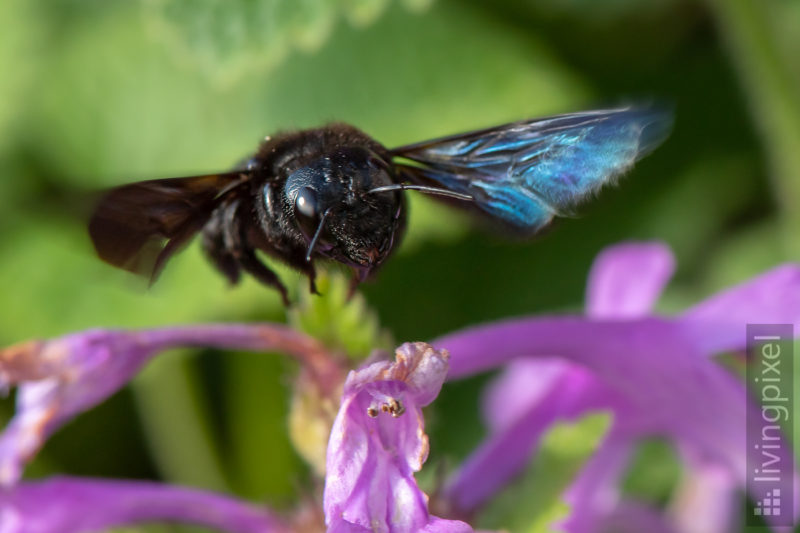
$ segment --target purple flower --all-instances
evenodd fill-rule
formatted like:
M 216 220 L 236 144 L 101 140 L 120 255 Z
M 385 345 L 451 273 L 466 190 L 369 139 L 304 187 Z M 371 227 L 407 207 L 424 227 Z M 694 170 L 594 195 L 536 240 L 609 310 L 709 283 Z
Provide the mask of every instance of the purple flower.
M 14 488 L 0 492 L 0 530 L 4 533 L 74 533 L 90 531 L 101 531 L 111 527 L 152 522 L 174 521 L 199 525 L 235 533 L 289 533 L 292 528 L 268 511 L 224 496 L 193 489 L 172 487 L 158 483 L 146 482 L 96 480 L 64 477 L 38 482 L 25 482 Z
M 743 488 L 746 480 L 745 414 L 748 407 L 743 384 L 709 357 L 723 350 L 743 350 L 747 322 L 800 323 L 800 269 L 794 266 L 780 267 L 742 285 L 715 296 L 674 319 L 654 318 L 649 312 L 673 270 L 674 261 L 668 249 L 658 244 L 629 244 L 611 248 L 599 256 L 590 276 L 586 318 L 565 316 L 521 319 L 473 328 L 434 341 L 452 353 L 450 378 L 458 378 L 505 364 L 505 370 L 489 389 L 484 406 L 490 435 L 448 484 L 447 494 L 455 506 L 465 512 L 476 510 L 525 466 L 544 432 L 556 420 L 574 419 L 599 408 L 614 413 L 613 424 L 600 447 L 565 494 L 572 511 L 563 528 L 572 533 L 604 530 L 633 508 L 640 518 L 652 515 L 643 511 L 642 504 L 622 500 L 618 487 L 638 439 L 663 436 L 675 444 L 696 483 L 717 487 L 719 499 L 708 504 L 706 533 L 729 531 L 732 517 L 729 498 L 735 487 Z M 680 514 L 672 524 L 662 519 L 665 528 L 681 524 Z
M 504 369 L 486 392 L 483 408 L 490 434 L 445 487 L 441 508 L 467 514 L 475 512 L 527 464 L 544 434 L 556 421 L 576 419 L 596 410 L 610 411 L 613 422 L 605 438 L 564 495 L 572 510 L 563 527 L 573 533 L 607 530 L 697 533 L 728 532 L 733 524 L 733 498 L 745 482 L 744 418 L 748 407 L 743 384 L 710 357 L 718 352 L 743 349 L 746 322 L 800 323 L 800 268 L 784 266 L 704 302 L 671 320 L 650 314 L 675 265 L 667 248 L 653 244 L 617 246 L 600 255 L 590 275 L 586 315 L 527 318 L 474 328 L 442 338 L 434 344 L 408 343 L 397 349 L 395 361 L 373 360 L 344 377 L 343 361 L 306 336 L 277 325 L 208 325 L 138 331 L 87 331 L 48 341 L 34 341 L 0 350 L 0 388 L 18 387 L 17 411 L 0 438 L 0 533 L 69 533 L 151 521 L 180 521 L 243 533 L 326 529 L 332 532 L 472 532 L 468 524 L 431 515 L 428 498 L 414 480 L 430 449 L 421 409 L 435 400 L 446 377 L 455 379 L 499 366 Z M 278 350 L 292 355 L 302 362 L 301 386 L 315 388 L 309 396 L 321 403 L 340 402 L 328 441 L 322 515 L 306 504 L 283 516 L 222 495 L 153 483 L 61 478 L 35 482 L 19 481 L 24 466 L 52 433 L 80 413 L 98 404 L 130 380 L 150 358 L 169 347 L 194 345 L 257 351 Z M 619 483 L 639 440 L 662 436 L 674 444 L 685 466 L 683 482 L 668 515 L 645 503 L 621 497 Z
M 330 394 L 339 385 L 341 374 L 322 346 L 311 338 L 280 325 L 218 325 L 212 324 L 138 331 L 95 330 L 73 334 L 47 341 L 29 341 L 0 351 L 0 390 L 18 385 L 16 414 L 0 436 L 0 485 L 11 485 L 18 481 L 25 463 L 29 461 L 51 434 L 78 414 L 100 403 L 122 387 L 155 355 L 168 348 L 182 346 L 204 346 L 257 351 L 278 350 L 295 356 L 303 362 L 305 367 Z
M 423 343 L 407 343 L 397 349 L 395 362 L 382 361 L 371 364 L 349 374 L 345 383 L 341 406 L 331 432 L 328 449 L 324 507 L 329 532 L 363 531 L 368 532 L 471 532 L 472 528 L 463 522 L 443 520 L 429 515 L 427 497 L 416 484 L 414 473 L 420 470 L 428 455 L 429 445 L 421 409 L 437 397 L 448 370 L 448 354 Z
M 170 347 L 196 345 L 263 351 L 278 349 L 294 355 L 304 363 L 305 386 L 313 382 L 323 394 L 332 395 L 341 385 L 343 375 L 334 358 L 313 340 L 279 325 L 208 325 L 140 331 L 88 331 L 48 341 L 32 341 L 0 351 L 0 386 L 19 386 L 17 412 L 0 437 L 0 474 L 5 488 L 0 488 L 0 530 L 4 533 L 69 533 L 158 520 L 188 522 L 236 532 L 292 531 L 306 513 L 301 507 L 293 520 L 282 520 L 271 513 L 221 495 L 152 483 L 59 478 L 41 482 L 18 482 L 24 466 L 52 433 L 79 413 L 99 403 L 126 383 L 152 356 Z M 344 385 L 344 391 L 329 443 L 324 509 L 329 531 L 381 531 L 472 532 L 466 523 L 438 518 L 429 514 L 426 495 L 418 488 L 414 476 L 427 458 L 428 444 L 421 408 L 435 399 L 448 371 L 448 355 L 423 343 L 401 345 L 395 362 L 377 361 L 349 374 Z M 315 523 L 311 512 L 311 526 L 323 527 L 322 523 Z

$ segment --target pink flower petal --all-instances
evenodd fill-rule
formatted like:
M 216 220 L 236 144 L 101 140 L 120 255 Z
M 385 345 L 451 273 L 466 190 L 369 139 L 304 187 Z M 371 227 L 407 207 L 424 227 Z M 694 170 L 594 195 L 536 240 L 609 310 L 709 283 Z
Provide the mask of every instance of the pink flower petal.
M 674 272 L 675 264 L 674 258 L 669 248 L 662 243 L 628 243 L 609 247 L 602 251 L 595 260 L 589 276 L 587 293 L 586 312 L 588 316 L 613 319 L 639 318 L 649 313 Z
M 148 482 L 130 481 L 110 481 L 63 477 L 40 482 L 24 482 L 16 487 L 3 489 L 0 493 L 0 530 L 4 533 L 80 533 L 105 530 L 109 528 L 155 522 L 177 522 L 198 525 L 234 533 L 266 533 L 291 531 L 278 518 L 266 510 L 228 497 L 205 491 L 175 487 Z
M 800 265 L 784 265 L 715 295 L 686 311 L 681 317 L 686 335 L 690 335 L 703 352 L 713 355 L 724 351 L 745 349 L 745 327 L 748 323 L 771 324 L 793 324 L 795 333 L 800 335 Z
M 136 331 L 92 330 L 45 341 L 26 342 L 0 351 L 0 388 L 18 385 L 16 413 L 0 437 L 0 485 L 12 485 L 20 478 L 24 466 L 35 454 L 50 435 L 75 416 L 103 401 L 126 384 L 154 355 L 173 346 L 203 346 L 260 351 L 277 350 L 293 354 L 305 363 L 307 369 L 318 377 L 320 383 L 339 383 L 338 371 L 322 347 L 314 340 L 283 326 L 265 324 L 253 325 L 212 325 L 178 327 Z
M 611 515 L 620 503 L 618 484 L 627 466 L 633 446 L 631 439 L 622 436 L 613 428 L 596 452 L 588 461 L 566 492 L 565 498 L 572 511 L 562 525 L 565 531 L 572 533 L 588 533 L 599 531 L 597 525 Z
M 665 436 L 703 460 L 705 471 L 724 471 L 735 487 L 744 487 L 746 457 L 751 451 L 743 449 L 746 403 L 743 384 L 708 358 L 722 349 L 743 349 L 746 323 L 797 323 L 800 318 L 800 267 L 784 266 L 706 301 L 675 321 L 644 319 L 673 270 L 672 257 L 663 245 L 622 245 L 603 253 L 593 267 L 587 299 L 591 318 L 568 317 L 523 319 L 470 329 L 435 341 L 452 352 L 450 378 L 457 378 L 506 364 L 504 372 L 489 388 L 484 407 L 491 434 L 459 471 L 448 488 L 456 508 L 475 509 L 524 467 L 549 423 L 600 408 L 610 410 L 614 415 L 613 435 L 590 461 L 567 494 L 574 512 L 564 525 L 569 532 L 596 532 L 605 521 L 619 515 L 626 504 L 616 496 L 616 484 L 634 440 L 646 436 Z M 725 502 L 718 502 L 705 516 L 717 524 Z M 723 499 L 730 503 L 732 491 L 727 490 Z
M 414 473 L 420 470 L 428 455 L 428 438 L 424 431 L 424 421 L 421 408 L 431 402 L 438 394 L 448 369 L 448 354 L 423 343 L 408 343 L 397 349 L 395 362 L 384 361 L 375 363 L 350 373 L 345 384 L 341 407 L 334 423 L 328 449 L 324 508 L 329 531 L 368 531 L 391 532 L 440 531 L 472 531 L 466 524 L 438 519 L 429 515 L 427 497 L 416 484 Z

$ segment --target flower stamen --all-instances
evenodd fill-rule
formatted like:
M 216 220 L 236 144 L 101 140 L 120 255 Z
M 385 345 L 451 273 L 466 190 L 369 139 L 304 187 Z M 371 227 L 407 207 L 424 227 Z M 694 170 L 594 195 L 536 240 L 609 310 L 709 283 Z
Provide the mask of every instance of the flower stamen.
M 397 418 L 401 416 L 405 413 L 405 408 L 400 400 L 393 397 L 386 397 L 387 400 L 381 401 L 376 398 L 367 409 L 368 416 L 375 419 L 381 412 L 390 414 L 393 418 Z

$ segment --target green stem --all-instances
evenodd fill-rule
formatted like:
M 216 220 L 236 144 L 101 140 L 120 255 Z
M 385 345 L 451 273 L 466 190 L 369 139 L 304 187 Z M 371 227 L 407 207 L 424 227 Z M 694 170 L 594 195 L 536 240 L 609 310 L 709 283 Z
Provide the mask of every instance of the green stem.
M 227 491 L 229 487 L 220 461 L 219 451 L 212 437 L 207 414 L 197 390 L 198 385 L 189 358 L 177 356 L 157 358 L 149 364 L 133 383 L 135 397 L 140 408 L 139 412 L 153 456 L 163 476 L 172 482 L 213 490 Z
M 765 145 L 771 168 L 771 172 L 777 199 L 781 212 L 788 254 L 796 259 L 800 254 L 800 240 L 795 236 L 800 224 L 800 87 L 786 66 L 786 58 L 781 51 L 775 35 L 777 30 L 771 24 L 768 11 L 769 7 L 780 8 L 768 0 L 707 0 L 737 70 L 750 102 L 751 109 Z

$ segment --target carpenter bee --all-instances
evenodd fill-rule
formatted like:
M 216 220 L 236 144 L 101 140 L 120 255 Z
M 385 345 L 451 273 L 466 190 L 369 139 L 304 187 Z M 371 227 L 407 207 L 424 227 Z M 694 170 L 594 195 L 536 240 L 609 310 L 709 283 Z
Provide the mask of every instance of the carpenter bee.
M 627 107 L 575 113 L 524 121 L 389 149 L 354 127 L 341 123 L 267 137 L 253 157 L 231 172 L 139 182 L 112 189 L 102 197 L 89 222 L 89 233 L 100 258 L 112 265 L 149 276 L 153 281 L 169 258 L 196 234 L 202 233 L 202 247 L 213 263 L 234 284 L 243 270 L 279 292 L 287 303 L 287 290 L 278 277 L 255 254 L 258 249 L 307 275 L 313 293 L 316 259 L 334 260 L 354 269 L 354 287 L 384 263 L 402 238 L 406 220 L 405 189 L 428 193 L 483 214 L 521 235 L 534 235 L 556 216 L 567 215 L 582 201 L 619 176 L 664 139 L 671 123 L 670 113 L 651 107 Z

